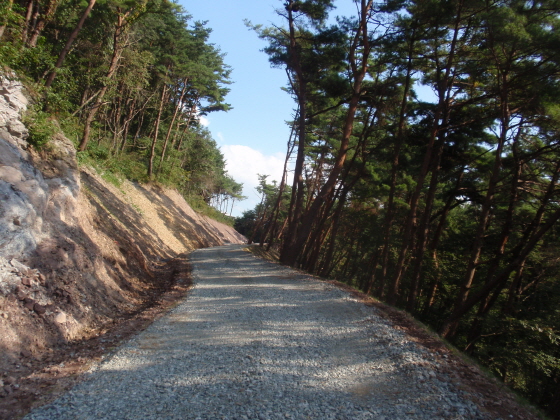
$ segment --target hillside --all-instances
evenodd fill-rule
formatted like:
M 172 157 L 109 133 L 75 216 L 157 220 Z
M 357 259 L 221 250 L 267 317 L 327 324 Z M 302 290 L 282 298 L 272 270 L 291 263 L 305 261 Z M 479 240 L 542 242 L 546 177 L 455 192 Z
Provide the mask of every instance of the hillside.
M 194 212 L 177 191 L 153 185 L 146 185 L 125 181 L 118 186 L 108 183 L 92 169 L 78 166 L 75 149 L 71 141 L 58 133 L 40 153 L 26 143 L 27 130 L 20 118 L 28 103 L 22 84 L 3 76 L 0 80 L 0 249 L 0 350 L 4 356 L 0 359 L 0 406 L 4 408 L 31 401 L 41 378 L 53 379 L 56 375 L 48 375 L 48 366 L 64 362 L 66 354 L 77 345 L 117 327 L 119 323 L 138 315 L 139 311 L 154 305 L 184 274 L 187 268 L 179 257 L 197 248 L 233 243 L 243 243 L 245 239 L 231 228 Z

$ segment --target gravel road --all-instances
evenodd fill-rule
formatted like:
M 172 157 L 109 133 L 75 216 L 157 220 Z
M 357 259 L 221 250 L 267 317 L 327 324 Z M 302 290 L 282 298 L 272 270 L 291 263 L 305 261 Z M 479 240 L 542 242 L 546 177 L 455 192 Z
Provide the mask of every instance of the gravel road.
M 180 305 L 113 353 L 88 373 L 87 378 L 55 402 L 31 412 L 26 420 L 83 419 L 355 419 L 487 419 L 481 410 L 452 384 L 428 352 L 376 314 L 376 310 L 359 302 L 347 292 L 296 271 L 257 259 L 237 245 L 198 250 L 191 254 L 195 287 Z

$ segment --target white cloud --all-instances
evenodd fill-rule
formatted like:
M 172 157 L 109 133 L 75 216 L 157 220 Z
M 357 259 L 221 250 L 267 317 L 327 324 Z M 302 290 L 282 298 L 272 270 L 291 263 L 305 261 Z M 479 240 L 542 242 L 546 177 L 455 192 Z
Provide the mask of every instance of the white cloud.
M 199 122 L 202 126 L 207 127 L 210 125 L 210 120 L 207 118 L 203 116 L 198 116 Z
M 252 209 L 258 204 L 260 197 L 255 189 L 258 185 L 258 174 L 263 175 L 269 175 L 266 182 L 271 183 L 273 179 L 280 183 L 283 169 L 285 156 L 280 153 L 272 155 L 265 155 L 259 151 L 243 145 L 228 145 L 220 147 L 226 161 L 226 169 L 231 177 L 244 185 L 243 194 L 249 198 L 239 203 L 234 210 L 233 215 L 238 216 L 245 210 Z

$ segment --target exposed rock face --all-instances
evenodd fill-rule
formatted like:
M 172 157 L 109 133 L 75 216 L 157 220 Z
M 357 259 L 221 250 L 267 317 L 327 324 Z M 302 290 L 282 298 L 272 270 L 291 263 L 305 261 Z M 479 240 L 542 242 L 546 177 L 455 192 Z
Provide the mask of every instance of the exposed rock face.
M 26 260 L 37 248 L 38 244 L 52 233 L 53 226 L 48 226 L 50 221 L 64 220 L 71 224 L 77 225 L 74 214 L 80 189 L 79 178 L 75 149 L 71 142 L 62 135 L 57 135 L 49 145 L 50 156 L 48 164 L 39 160 L 37 154 L 30 151 L 26 140 L 27 130 L 21 121 L 22 113 L 26 111 L 28 102 L 23 92 L 23 86 L 18 81 L 5 76 L 0 77 L 0 258 Z M 16 286 L 11 275 L 5 281 L 0 276 L 0 290 L 5 293 Z
M 18 256 L 35 248 L 36 242 L 32 231 L 40 222 L 37 216 L 45 210 L 47 197 L 45 192 L 48 188 L 43 178 L 29 162 L 29 154 L 23 149 L 27 147 L 27 130 L 21 122 L 22 113 L 27 109 L 27 100 L 22 91 L 23 87 L 20 83 L 5 76 L 0 76 L 0 246 L 1 254 L 8 257 Z
M 27 129 L 21 121 L 21 114 L 27 109 L 28 101 L 23 92 L 23 86 L 14 75 L 8 74 L 4 75 L 0 75 L 0 130 L 4 131 L 14 136 L 16 140 L 23 146 L 26 147 L 25 139 L 27 136 Z
M 11 76 L 0 75 L 0 355 L 0 372 L 7 372 L 21 361 L 22 350 L 38 355 L 64 342 L 86 338 L 115 323 L 122 317 L 137 310 L 158 291 L 167 280 L 154 275 L 154 269 L 162 269 L 166 261 L 197 248 L 232 243 L 243 243 L 245 239 L 231 228 L 196 214 L 176 191 L 157 187 L 124 182 L 119 188 L 107 183 L 93 170 L 78 167 L 75 146 L 61 134 L 56 135 L 41 152 L 34 150 L 26 141 L 28 134 L 21 118 L 28 105 L 22 85 Z

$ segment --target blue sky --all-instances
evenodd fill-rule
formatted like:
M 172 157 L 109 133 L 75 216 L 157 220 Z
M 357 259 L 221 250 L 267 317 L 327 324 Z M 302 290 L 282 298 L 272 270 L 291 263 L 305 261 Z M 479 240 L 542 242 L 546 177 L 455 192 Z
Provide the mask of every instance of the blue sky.
M 272 23 L 282 23 L 275 12 L 276 8 L 282 7 L 283 0 L 180 0 L 179 2 L 194 20 L 208 21 L 208 27 L 213 29 L 209 40 L 226 54 L 225 61 L 233 70 L 231 76 L 233 83 L 227 100 L 233 107 L 232 111 L 213 113 L 207 116 L 208 127 L 221 149 L 227 161 L 227 170 L 235 180 L 244 184 L 244 195 L 250 197 L 235 206 L 233 216 L 239 216 L 245 210 L 254 208 L 260 199 L 255 189 L 258 182 L 257 173 L 270 175 L 269 180 L 275 179 L 279 181 L 281 177 L 289 131 L 285 121 L 292 119 L 294 103 L 288 94 L 280 89 L 287 84 L 285 70 L 271 68 L 267 56 L 262 50 L 267 44 L 258 38 L 256 33 L 245 26 L 244 20 L 248 19 L 253 23 L 268 26 Z M 348 15 L 356 8 L 352 0 L 337 0 L 337 8 L 330 15 Z

